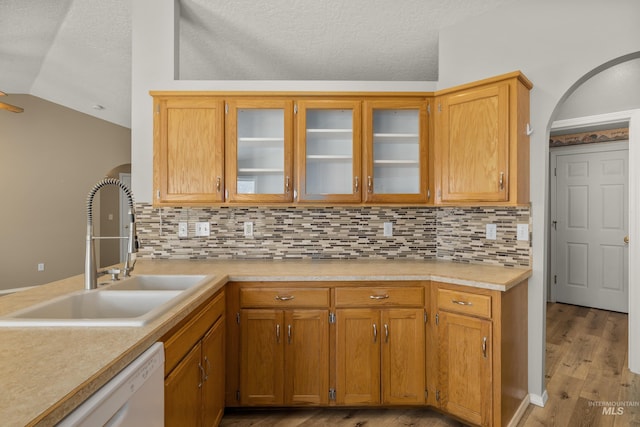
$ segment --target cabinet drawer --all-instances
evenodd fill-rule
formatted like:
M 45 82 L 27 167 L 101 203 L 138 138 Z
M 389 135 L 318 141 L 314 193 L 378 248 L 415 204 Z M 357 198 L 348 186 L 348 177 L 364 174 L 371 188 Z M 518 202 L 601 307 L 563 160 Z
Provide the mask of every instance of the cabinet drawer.
M 421 287 L 346 287 L 342 288 L 337 288 L 335 292 L 336 307 L 359 306 L 375 307 L 378 306 L 395 306 L 422 307 L 424 304 L 424 289 Z
M 329 307 L 330 303 L 330 293 L 328 288 L 246 288 L 240 290 L 240 303 L 242 308 L 253 307 Z
M 487 295 L 481 295 L 467 292 L 450 290 L 448 289 L 438 289 L 438 307 L 441 309 L 458 313 L 491 318 L 491 296 Z
M 162 338 L 165 348 L 165 376 L 169 373 L 191 349 L 204 335 L 217 320 L 222 317 L 225 311 L 225 294 L 222 292 L 209 303 L 201 310 L 197 313 L 182 327 L 170 335 L 169 334 Z

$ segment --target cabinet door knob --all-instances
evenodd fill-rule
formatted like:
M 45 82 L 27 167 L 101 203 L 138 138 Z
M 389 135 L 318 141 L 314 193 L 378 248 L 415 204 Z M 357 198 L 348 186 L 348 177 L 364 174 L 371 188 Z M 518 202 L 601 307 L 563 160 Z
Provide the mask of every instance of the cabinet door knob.
M 500 190 L 504 190 L 504 172 L 500 172 L 499 184 Z
M 368 176 L 367 179 L 368 182 L 367 183 L 368 193 L 372 193 L 373 189 L 372 177 L 370 176 Z
M 285 192 L 287 195 L 290 191 L 290 177 L 288 176 L 286 176 L 285 181 Z
M 625 244 L 628 244 L 629 242 L 629 236 L 625 236 L 623 240 Z
M 216 191 L 219 192 L 221 191 L 221 177 L 217 177 L 216 182 Z
M 355 185 L 355 189 L 354 193 L 358 193 L 359 191 L 359 177 L 357 176 L 354 177 Z
M 279 343 L 280 343 L 280 326 L 278 323 L 276 326 L 276 342 Z
M 376 343 L 377 341 L 377 327 L 375 323 L 373 325 L 373 342 Z
M 287 327 L 288 343 L 289 344 L 291 344 L 292 340 L 292 327 L 290 323 Z
M 388 324 L 384 324 L 385 334 L 385 342 L 388 343 L 389 339 L 389 329 Z

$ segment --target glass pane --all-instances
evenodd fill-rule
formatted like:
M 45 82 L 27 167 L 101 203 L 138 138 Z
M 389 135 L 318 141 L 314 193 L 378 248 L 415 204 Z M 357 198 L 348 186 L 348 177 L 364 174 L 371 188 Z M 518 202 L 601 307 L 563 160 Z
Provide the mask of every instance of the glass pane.
M 380 194 L 415 194 L 420 192 L 420 150 L 419 109 L 378 109 L 373 111 L 373 132 L 374 192 Z
M 352 110 L 322 110 L 308 109 L 306 115 L 307 124 L 306 135 L 306 193 L 311 194 L 352 194 L 353 166 L 353 133 Z
M 238 109 L 237 148 L 237 194 L 279 194 L 284 192 L 284 109 Z

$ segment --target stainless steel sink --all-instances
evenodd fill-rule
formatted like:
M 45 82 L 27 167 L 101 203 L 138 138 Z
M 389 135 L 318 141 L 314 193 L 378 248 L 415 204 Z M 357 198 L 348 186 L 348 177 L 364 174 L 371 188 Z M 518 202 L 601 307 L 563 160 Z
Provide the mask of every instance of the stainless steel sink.
M 137 275 L 132 277 L 106 285 L 103 290 L 167 290 L 177 290 L 181 291 L 191 289 L 203 285 L 211 280 L 211 276 L 201 275 Z
M 18 311 L 0 318 L 0 326 L 29 327 L 92 326 L 107 327 L 130 326 L 142 326 L 170 309 L 194 291 L 211 280 L 213 276 L 191 275 L 145 275 L 132 277 L 98 289 L 80 291 L 62 296 Z

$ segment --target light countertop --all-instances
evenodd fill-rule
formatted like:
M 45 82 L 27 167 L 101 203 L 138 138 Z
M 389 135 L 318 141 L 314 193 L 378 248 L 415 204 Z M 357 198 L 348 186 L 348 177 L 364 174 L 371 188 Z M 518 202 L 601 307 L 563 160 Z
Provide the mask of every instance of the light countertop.
M 82 327 L 38 328 L 0 327 L 0 416 L 3 426 L 50 426 L 60 420 L 117 373 L 229 281 L 372 281 L 433 280 L 500 291 L 505 291 L 527 279 L 531 274 L 531 269 L 511 268 L 440 261 L 366 260 L 204 260 L 200 261 L 174 260 L 138 260 L 134 274 L 205 274 L 215 276 L 210 284 L 195 292 L 166 313 L 142 327 Z M 0 316 L 67 293 L 80 290 L 84 287 L 83 274 L 20 292 L 0 297 Z

